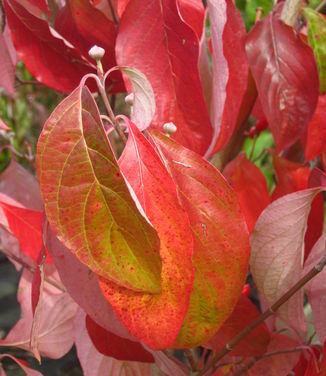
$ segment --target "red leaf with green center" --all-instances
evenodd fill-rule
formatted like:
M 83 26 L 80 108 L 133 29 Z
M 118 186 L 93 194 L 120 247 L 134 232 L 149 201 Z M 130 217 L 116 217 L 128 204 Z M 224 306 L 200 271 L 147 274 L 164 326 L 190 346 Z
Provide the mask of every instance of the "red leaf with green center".
M 119 64 L 135 68 L 142 72 L 148 79 L 154 91 L 156 103 L 156 110 L 151 127 L 163 130 L 164 123 L 173 122 L 179 130 L 172 136 L 180 143 L 202 154 L 207 150 L 212 134 L 212 129 L 199 77 L 198 67 L 199 41 L 193 30 L 182 21 L 178 12 L 175 0 L 131 0 L 121 18 L 117 40 L 116 49 L 117 60 Z
M 130 122 L 128 143 L 119 162 L 122 171 L 133 188 L 149 219 L 159 235 L 161 244 L 160 253 L 162 260 L 162 290 L 159 294 L 136 293 L 100 278 L 100 284 L 105 295 L 121 321 L 126 327 L 130 333 L 153 349 L 160 349 L 167 348 L 172 346 L 179 332 L 188 308 L 190 295 L 193 286 L 194 270 L 192 262 L 193 244 L 192 236 L 187 215 L 181 207 L 178 202 L 175 186 L 165 167 L 152 147 L 134 124 Z
M 178 337 L 173 346 L 183 348 L 197 346 L 205 341 L 215 333 L 231 313 L 238 299 L 247 275 L 250 251 L 249 238 L 244 218 L 235 193 L 218 170 L 200 156 L 178 144 L 169 138 L 156 131 L 152 131 L 150 134 L 176 185 L 180 203 L 189 215 L 190 224 L 194 240 L 194 246 L 193 263 L 195 267 L 195 274 L 194 287 L 190 299 L 189 309 Z
M 96 273 L 120 285 L 139 291 L 145 291 L 157 293 L 161 292 L 161 261 L 158 253 L 159 241 L 155 231 L 139 212 L 124 181 L 105 133 L 96 104 L 87 87 L 80 86 L 56 108 L 46 123 L 38 142 L 37 162 L 40 187 L 44 202 L 46 213 L 52 229 L 62 242 L 84 263 Z
M 295 30 L 282 22 L 278 17 L 278 13 L 274 12 L 255 24 L 248 36 L 246 44 L 247 55 L 252 73 L 256 83 L 260 101 L 273 135 L 278 151 L 288 148 L 298 140 L 307 128 L 316 107 L 319 89 L 318 72 L 313 52 L 311 48 L 303 42 Z

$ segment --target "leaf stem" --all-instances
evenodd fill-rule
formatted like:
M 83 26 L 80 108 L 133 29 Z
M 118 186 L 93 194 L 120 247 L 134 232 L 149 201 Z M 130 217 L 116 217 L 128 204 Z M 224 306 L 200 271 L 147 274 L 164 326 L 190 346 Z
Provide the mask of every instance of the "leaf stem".
M 125 145 L 127 141 L 127 139 L 122 129 L 121 128 L 119 123 L 114 114 L 108 99 L 103 82 L 105 81 L 103 79 L 101 83 L 97 81 L 99 91 L 103 100 L 106 109 L 114 127 L 120 138 L 123 144 Z
M 226 344 L 224 348 L 214 356 L 214 357 L 198 374 L 198 376 L 204 375 L 210 368 L 214 367 L 216 363 L 226 355 L 245 337 L 252 331 L 261 323 L 271 316 L 286 302 L 299 290 L 309 281 L 318 274 L 322 271 L 326 264 L 326 249 L 324 255 L 320 261 L 288 291 L 269 308 L 231 340 L 230 342 Z

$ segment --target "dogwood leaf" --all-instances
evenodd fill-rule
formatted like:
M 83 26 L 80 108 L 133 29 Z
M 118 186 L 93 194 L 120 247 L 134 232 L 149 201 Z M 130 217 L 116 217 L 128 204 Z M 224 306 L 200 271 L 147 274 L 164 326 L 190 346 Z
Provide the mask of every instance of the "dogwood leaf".
M 87 88 L 80 86 L 58 106 L 47 121 L 38 142 L 37 164 L 41 191 L 48 220 L 54 232 L 59 238 L 79 259 L 99 275 L 111 280 L 118 284 L 138 291 L 159 292 L 161 288 L 161 261 L 158 252 L 159 243 L 157 234 L 139 212 L 130 194 L 107 139 L 95 101 Z
M 193 347 L 202 343 L 214 334 L 231 313 L 237 301 L 246 278 L 250 253 L 249 238 L 244 218 L 235 193 L 229 186 L 219 171 L 199 155 L 185 148 L 157 131 L 151 131 L 150 135 L 173 179 L 176 185 L 180 203 L 189 216 L 190 224 L 194 240 L 194 252 L 192 260 L 195 267 L 195 277 L 193 290 L 190 297 L 190 303 L 188 311 L 177 339 L 174 344 L 175 347 Z

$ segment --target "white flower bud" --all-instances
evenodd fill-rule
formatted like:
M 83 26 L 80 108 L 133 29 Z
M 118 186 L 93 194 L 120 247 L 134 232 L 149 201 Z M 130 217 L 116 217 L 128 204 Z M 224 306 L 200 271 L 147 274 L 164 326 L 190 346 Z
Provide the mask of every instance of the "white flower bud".
M 102 48 L 98 46 L 94 45 L 88 52 L 90 57 L 97 61 L 101 60 L 103 57 L 105 53 L 105 50 Z
M 132 93 L 128 94 L 125 98 L 125 103 L 129 105 L 133 105 L 134 99 L 134 95 L 135 94 Z
M 168 122 L 163 125 L 163 129 L 165 133 L 169 136 L 173 134 L 177 131 L 177 129 L 176 125 L 172 122 Z

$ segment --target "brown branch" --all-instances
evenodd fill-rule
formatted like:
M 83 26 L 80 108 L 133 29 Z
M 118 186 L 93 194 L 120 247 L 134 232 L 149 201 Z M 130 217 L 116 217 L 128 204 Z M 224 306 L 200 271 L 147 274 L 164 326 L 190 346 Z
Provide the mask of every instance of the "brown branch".
M 296 22 L 302 3 L 303 0 L 286 0 L 283 8 L 281 16 L 281 20 L 285 23 L 290 26 L 295 26 Z
M 186 349 L 185 348 L 184 353 L 188 361 L 192 371 L 196 371 L 197 369 L 197 363 L 195 359 L 191 350 L 192 349 Z
M 286 302 L 310 280 L 322 271 L 326 264 L 326 249 L 324 255 L 322 258 L 317 264 L 288 291 L 269 308 L 255 320 L 237 335 L 219 352 L 215 355 L 211 362 L 207 363 L 205 367 L 198 373 L 198 376 L 204 375 L 210 368 L 214 367 L 216 363 L 226 355 L 244 338 L 252 331 L 261 323 L 271 316 Z

